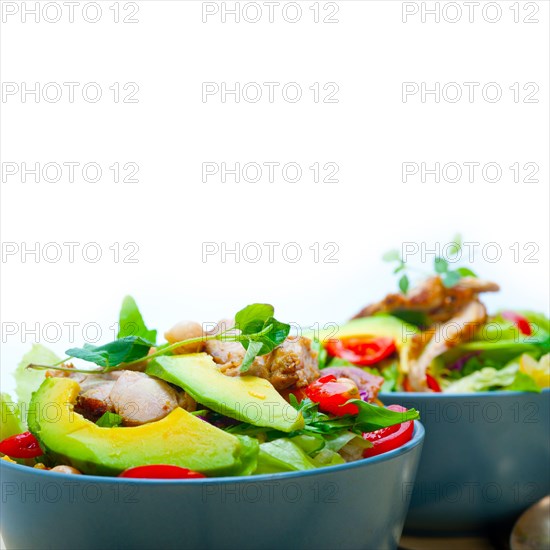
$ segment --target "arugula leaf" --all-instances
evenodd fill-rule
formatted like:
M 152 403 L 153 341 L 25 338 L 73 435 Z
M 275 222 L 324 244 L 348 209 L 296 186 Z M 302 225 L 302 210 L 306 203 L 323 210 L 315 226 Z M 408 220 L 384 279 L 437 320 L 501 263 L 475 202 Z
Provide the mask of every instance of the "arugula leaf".
M 402 412 L 394 411 L 386 408 L 371 404 L 359 399 L 347 401 L 356 405 L 359 409 L 359 413 L 357 416 L 357 423 L 355 427 L 360 427 L 362 432 L 368 432 L 373 431 L 411 420 L 419 419 L 419 412 L 413 409 Z
M 97 420 L 96 425 L 100 427 L 111 428 L 120 426 L 122 423 L 122 417 L 118 414 L 107 411 Z
M 126 296 L 123 301 L 119 317 L 119 331 L 117 337 L 119 339 L 129 336 L 139 336 L 152 343 L 156 343 L 157 331 L 148 329 L 144 322 L 143 318 L 135 301 L 131 296 Z
M 347 401 L 356 405 L 359 410 L 359 415 L 348 415 L 334 418 L 318 411 L 318 404 L 307 398 L 298 403 L 296 398 L 290 393 L 289 398 L 290 404 L 302 414 L 305 424 L 305 428 L 295 433 L 304 433 L 311 432 L 323 434 L 331 434 L 340 433 L 345 429 L 357 433 L 369 432 L 411 420 L 419 419 L 419 413 L 414 408 L 403 412 L 397 412 L 357 399 Z
M 273 316 L 274 312 L 274 307 L 269 304 L 262 304 L 259 303 L 246 306 L 235 315 L 236 328 L 240 330 L 242 334 L 251 334 L 259 332 L 266 326 L 265 322 Z
M 103 372 L 116 367 L 122 363 L 126 363 L 147 357 L 150 348 L 154 345 L 152 343 L 138 336 L 128 336 L 101 346 L 96 346 L 89 344 L 85 344 L 83 348 L 72 348 L 65 351 L 68 356 L 85 360 L 106 368 Z

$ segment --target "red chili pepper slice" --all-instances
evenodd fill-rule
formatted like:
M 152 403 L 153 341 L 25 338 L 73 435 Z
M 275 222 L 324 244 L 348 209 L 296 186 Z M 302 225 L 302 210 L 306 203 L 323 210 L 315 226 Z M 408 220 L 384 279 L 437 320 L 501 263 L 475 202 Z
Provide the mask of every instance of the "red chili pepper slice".
M 0 452 L 12 458 L 34 458 L 44 455 L 38 441 L 30 432 L 24 432 L 24 433 L 11 436 L 0 442 Z
M 442 390 L 437 380 L 433 377 L 430 374 L 426 373 L 426 379 L 428 388 L 435 392 L 442 392 Z
M 381 454 L 400 447 L 412 439 L 414 428 L 414 421 L 408 421 L 403 423 L 363 434 L 363 438 L 371 442 L 374 446 L 363 451 L 363 457 L 369 457 Z M 407 409 L 398 405 L 391 405 L 386 408 L 395 411 L 404 413 Z
M 528 336 L 532 335 L 532 328 L 528 320 L 523 316 L 513 311 L 503 311 L 501 314 L 502 317 L 514 323 L 522 334 Z
M 132 467 L 119 474 L 119 477 L 128 478 L 155 479 L 194 479 L 205 478 L 206 476 L 200 473 L 181 467 L 174 465 L 144 465 L 142 466 Z
M 330 340 L 324 345 L 329 355 L 342 358 L 354 364 L 362 366 L 368 366 L 376 363 L 387 357 L 396 351 L 396 347 L 393 339 L 388 337 L 376 337 L 363 336 Z
M 359 399 L 360 395 L 356 385 L 351 380 L 345 379 L 337 379 L 335 375 L 330 374 L 320 378 L 306 387 L 305 390 L 306 395 L 313 401 L 319 404 L 319 409 L 324 412 L 332 414 L 336 416 L 353 415 L 358 414 L 359 411 L 357 406 L 352 404 L 343 405 L 349 400 L 354 398 Z

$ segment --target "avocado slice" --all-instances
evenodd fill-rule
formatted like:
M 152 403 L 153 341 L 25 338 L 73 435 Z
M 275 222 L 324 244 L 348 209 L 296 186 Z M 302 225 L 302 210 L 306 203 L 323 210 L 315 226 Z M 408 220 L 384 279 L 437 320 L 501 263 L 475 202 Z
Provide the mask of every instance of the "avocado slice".
M 285 432 L 290 432 L 304 428 L 304 419 L 277 391 L 268 380 L 253 376 L 243 376 L 233 377 L 224 375 L 217 367 L 211 356 L 205 353 L 197 353 L 178 356 L 161 356 L 152 361 L 145 372 L 181 387 L 199 403 L 223 415 L 257 426 L 275 429 Z
M 412 336 L 419 333 L 419 329 L 393 316 L 386 314 L 378 314 L 374 316 L 354 319 L 341 326 L 336 331 L 334 328 L 324 329 L 315 334 L 303 334 L 311 338 L 315 336 L 322 342 L 328 339 L 335 338 L 345 338 L 357 336 L 378 336 L 391 337 L 394 341 L 399 354 L 400 362 L 400 370 L 405 373 L 408 372 L 409 353 L 410 349 Z
M 80 389 L 80 385 L 71 378 L 46 378 L 32 398 L 28 418 L 29 429 L 39 440 L 47 455 L 59 462 L 71 465 L 86 474 L 115 475 L 130 467 L 152 464 L 169 464 L 184 467 L 211 476 L 248 475 L 256 469 L 259 442 L 248 437 L 234 436 L 211 425 L 180 408 L 174 410 L 161 420 L 135 427 L 102 428 L 73 411 L 73 407 Z

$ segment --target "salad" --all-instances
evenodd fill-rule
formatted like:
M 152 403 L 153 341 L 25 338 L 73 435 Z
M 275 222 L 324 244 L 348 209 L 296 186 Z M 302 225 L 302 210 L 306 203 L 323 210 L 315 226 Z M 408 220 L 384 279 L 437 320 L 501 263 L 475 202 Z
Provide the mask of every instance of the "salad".
M 324 372 L 343 367 L 382 376 L 384 380 L 382 391 L 463 393 L 501 390 L 538 392 L 550 386 L 550 321 L 543 313 L 504 310 L 489 315 L 479 296 L 486 292 L 495 292 L 500 289 L 496 283 L 480 279 L 468 268 L 451 269 L 449 263 L 443 258 L 435 258 L 435 274 L 428 276 L 417 286 L 410 290 L 406 264 L 396 251 L 386 255 L 385 260 L 397 262 L 394 273 L 400 273 L 399 292 L 389 294 L 380 301 L 366 306 L 348 323 L 339 329 L 337 334 L 328 330 L 318 333 L 323 348 L 321 363 Z
M 204 331 L 200 323 L 185 321 L 165 332 L 165 342 L 157 343 L 157 331 L 148 329 L 134 300 L 126 296 L 120 313 L 118 339 L 99 346 L 89 344 L 68 350 L 62 359 L 41 345 L 35 345 L 16 370 L 17 402 L 1 394 L 0 452 L 3 460 L 58 472 L 139 478 L 167 478 L 190 479 L 223 476 L 238 476 L 307 470 L 356 461 L 397 448 L 411 439 L 418 412 L 395 405 L 384 407 L 377 399 L 384 377 L 350 367 L 319 369 L 319 358 L 325 353 L 319 342 L 304 336 L 290 336 L 290 325 L 274 319 L 274 308 L 268 304 L 252 304 L 239 311 L 232 320 L 220 322 L 213 330 Z

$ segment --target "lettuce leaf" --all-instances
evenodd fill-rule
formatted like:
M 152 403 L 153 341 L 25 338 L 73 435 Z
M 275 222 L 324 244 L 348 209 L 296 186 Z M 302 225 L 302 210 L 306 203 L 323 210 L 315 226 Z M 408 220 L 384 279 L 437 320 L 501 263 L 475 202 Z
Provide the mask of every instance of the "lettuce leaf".
M 20 419 L 20 411 L 18 405 L 13 401 L 9 395 L 5 393 L 0 393 L 0 441 L 6 438 L 23 432 Z
M 260 444 L 260 450 L 258 460 L 258 465 L 255 473 L 258 474 L 314 469 L 316 466 L 304 451 L 297 445 L 287 438 L 281 438 L 269 442 Z
M 496 386 L 504 387 L 512 384 L 519 368 L 518 365 L 510 365 L 499 370 L 491 367 L 484 367 L 464 377 L 459 380 L 448 385 L 444 390 L 445 393 L 468 393 L 473 392 L 486 391 Z
M 515 391 L 536 392 L 540 393 L 541 389 L 533 378 L 533 377 L 525 373 L 518 371 L 515 376 L 514 381 L 510 385 L 503 388 L 502 389 L 510 391 Z
M 519 371 L 519 365 L 517 361 L 513 361 L 501 369 L 497 369 L 490 367 L 484 367 L 448 385 L 444 390 L 445 393 L 465 393 L 495 390 L 528 391 L 535 392 L 540 392 L 540 389 L 532 377 Z
M 56 354 L 41 344 L 34 344 L 29 352 L 25 354 L 15 371 L 14 376 L 16 383 L 16 387 L 15 391 L 18 399 L 21 421 L 25 425 L 29 405 L 33 392 L 37 390 L 45 378 L 46 371 L 42 370 L 27 369 L 26 366 L 32 363 L 48 366 L 56 364 L 60 360 Z

